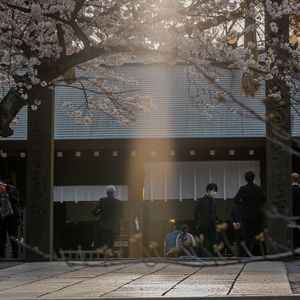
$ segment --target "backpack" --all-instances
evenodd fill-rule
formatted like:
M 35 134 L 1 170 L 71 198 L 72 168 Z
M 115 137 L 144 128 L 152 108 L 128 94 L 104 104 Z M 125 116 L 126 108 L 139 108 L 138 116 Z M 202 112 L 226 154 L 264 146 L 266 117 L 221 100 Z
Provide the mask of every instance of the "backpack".
M 187 247 L 191 246 L 192 242 L 190 237 L 189 236 L 187 232 L 183 232 L 181 233 L 180 233 L 179 237 L 181 244 L 183 247 Z
M 10 201 L 8 194 L 4 194 L 0 195 L 0 213 L 1 219 L 4 219 L 14 214 L 14 213 L 11 202 Z

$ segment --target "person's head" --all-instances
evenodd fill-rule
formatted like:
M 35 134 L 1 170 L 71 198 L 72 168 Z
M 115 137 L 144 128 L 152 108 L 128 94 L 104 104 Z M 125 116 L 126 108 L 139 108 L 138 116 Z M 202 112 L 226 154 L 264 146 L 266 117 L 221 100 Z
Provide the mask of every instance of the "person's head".
M 174 219 L 169 219 L 167 223 L 168 231 L 172 231 L 178 229 L 178 222 Z
M 300 177 L 298 173 L 292 173 L 291 177 L 292 183 L 293 184 L 298 184 L 299 182 L 299 177 Z
M 185 233 L 189 231 L 189 228 L 187 224 L 183 224 L 181 227 L 182 232 L 186 232 Z
M 253 183 L 255 176 L 254 172 L 250 170 L 249 170 L 245 172 L 244 177 L 247 183 Z
M 111 185 L 107 185 L 109 186 L 106 186 L 106 195 L 109 196 L 114 196 L 116 191 L 116 190 L 115 186 Z
M 6 187 L 7 185 L 2 181 L 0 181 L 0 193 L 5 193 L 6 191 Z
M 208 195 L 213 198 L 214 196 L 215 198 L 218 189 L 217 186 L 217 184 L 213 183 L 209 183 L 206 187 L 206 191 L 207 195 Z

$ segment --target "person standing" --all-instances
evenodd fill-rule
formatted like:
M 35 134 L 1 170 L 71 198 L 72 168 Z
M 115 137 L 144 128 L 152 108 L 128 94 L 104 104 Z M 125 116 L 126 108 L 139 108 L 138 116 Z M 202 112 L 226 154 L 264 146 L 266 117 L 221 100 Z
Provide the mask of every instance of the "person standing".
M 292 183 L 292 200 L 293 216 L 299 218 L 300 218 L 300 193 L 299 178 L 299 174 L 297 173 L 292 173 L 291 177 Z M 296 248 L 300 247 L 300 227 L 298 228 L 294 228 L 293 231 L 293 240 L 294 248 Z M 300 219 L 296 219 L 296 225 L 300 226 Z
M 19 211 L 20 203 L 20 199 L 17 191 L 15 187 L 4 182 L 0 180 L 0 257 L 3 258 L 5 257 L 5 250 L 7 242 L 7 233 L 9 235 L 12 250 L 12 254 L 13 258 L 18 258 L 18 246 L 16 242 L 12 238 L 17 238 L 17 230 L 20 223 L 20 215 Z
M 106 186 L 106 193 L 107 197 L 100 199 L 97 204 L 92 211 L 93 214 L 98 217 L 96 222 L 95 235 L 94 248 L 100 248 L 106 246 L 110 249 L 113 249 L 116 237 L 119 235 L 120 231 L 121 207 L 121 201 L 115 198 L 115 194 L 116 190 L 113 185 Z
M 213 248 L 216 242 L 216 206 L 214 200 L 215 195 L 216 197 L 217 189 L 217 185 L 214 183 L 209 183 L 206 188 L 206 194 L 201 198 L 197 200 L 196 206 L 194 212 L 194 219 L 196 226 L 200 239 L 203 243 L 204 248 L 212 254 L 213 254 Z
M 234 204 L 241 205 L 241 227 L 243 235 L 243 239 L 245 243 L 248 250 L 254 255 L 261 255 L 261 248 L 257 239 L 256 238 L 259 234 L 263 232 L 265 219 L 264 215 L 264 207 L 266 200 L 265 196 L 261 187 L 255 184 L 254 181 L 255 175 L 253 171 L 249 170 L 245 172 L 244 177 L 247 183 L 246 185 L 240 187 L 238 191 L 233 200 Z

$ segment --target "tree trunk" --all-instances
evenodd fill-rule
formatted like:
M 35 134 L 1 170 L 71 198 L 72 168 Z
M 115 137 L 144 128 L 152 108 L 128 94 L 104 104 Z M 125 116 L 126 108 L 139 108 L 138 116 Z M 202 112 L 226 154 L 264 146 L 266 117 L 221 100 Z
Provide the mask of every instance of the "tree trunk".
M 21 109 L 26 105 L 27 105 L 27 101 L 24 101 L 20 96 L 20 95 L 15 88 L 11 88 L 8 92 L 4 98 L 0 103 L 0 136 L 5 137 L 11 136 L 13 133 L 13 129 L 10 128 L 10 125 Z
M 272 50 L 276 56 L 276 63 L 279 72 L 272 80 L 266 82 L 266 94 L 267 98 L 266 115 L 269 122 L 267 125 L 266 150 L 267 174 L 267 196 L 270 212 L 272 215 L 272 209 L 277 213 L 286 216 L 291 215 L 291 209 L 292 205 L 291 198 L 291 155 L 290 151 L 291 145 L 291 129 L 290 92 L 285 80 L 281 77 L 285 72 L 289 73 L 286 62 L 290 59 L 290 53 L 285 49 L 281 48 L 281 45 L 288 44 L 289 38 L 289 19 L 286 15 L 280 18 L 275 19 L 266 11 L 265 25 L 266 37 L 266 52 Z M 270 216 L 268 222 L 268 232 L 270 240 L 269 249 L 271 253 L 280 252 L 292 247 L 292 231 L 287 225 L 286 220 Z M 276 23 L 278 28 L 278 32 L 272 31 L 271 27 L 275 28 L 272 22 Z M 280 93 L 280 97 L 274 97 L 269 94 Z M 274 3 L 282 4 L 282 0 L 274 1 L 270 1 Z

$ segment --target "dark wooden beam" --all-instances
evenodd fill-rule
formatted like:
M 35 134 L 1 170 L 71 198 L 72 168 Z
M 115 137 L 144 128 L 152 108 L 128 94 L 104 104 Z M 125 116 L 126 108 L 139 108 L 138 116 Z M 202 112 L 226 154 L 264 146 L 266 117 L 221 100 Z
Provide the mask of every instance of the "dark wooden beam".
M 53 236 L 53 177 L 54 161 L 53 157 L 54 149 L 54 94 L 53 90 L 47 90 L 43 95 L 43 101 L 37 110 L 28 109 L 28 132 L 27 155 L 27 187 L 26 208 L 25 231 L 25 242 L 32 247 L 36 247 L 46 255 L 52 255 L 53 248 L 52 244 Z M 29 249 L 26 249 L 25 256 L 26 260 L 45 260 L 46 258 Z

